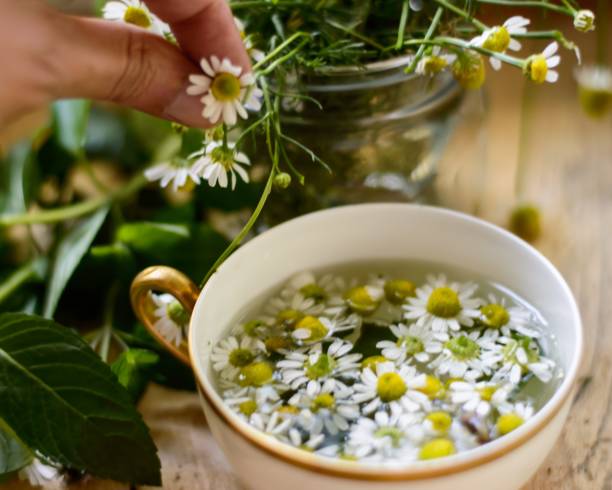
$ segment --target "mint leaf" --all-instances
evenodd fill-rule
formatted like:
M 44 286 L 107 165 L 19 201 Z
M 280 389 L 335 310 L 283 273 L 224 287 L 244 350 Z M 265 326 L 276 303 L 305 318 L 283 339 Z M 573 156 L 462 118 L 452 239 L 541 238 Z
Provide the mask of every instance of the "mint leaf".
M 142 349 L 130 349 L 123 352 L 111 366 L 111 370 L 117 377 L 120 384 L 126 388 L 134 400 L 138 400 L 146 387 L 152 375 L 152 369 L 159 361 L 159 356 L 154 352 Z
M 0 416 L 29 447 L 66 466 L 87 472 L 98 477 L 139 484 L 160 485 L 160 465 L 155 446 L 141 417 L 132 404 L 129 394 L 118 382 L 108 366 L 102 362 L 78 334 L 48 319 L 19 313 L 0 313 Z
M 0 419 L 0 476 L 17 471 L 26 466 L 32 461 L 32 454 L 6 425 Z
M 76 157 L 82 156 L 90 110 L 91 102 L 86 100 L 74 99 L 58 101 L 52 104 L 53 126 L 55 137 L 59 145 Z

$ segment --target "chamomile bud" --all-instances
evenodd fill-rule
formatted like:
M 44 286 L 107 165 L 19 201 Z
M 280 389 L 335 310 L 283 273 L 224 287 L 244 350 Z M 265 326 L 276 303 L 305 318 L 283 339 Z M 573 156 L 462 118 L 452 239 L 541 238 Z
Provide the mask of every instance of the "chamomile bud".
M 379 288 L 370 286 L 359 286 L 351 289 L 345 293 L 345 299 L 348 305 L 353 311 L 362 315 L 370 315 L 377 309 L 381 302 L 384 294 L 383 290 Z
M 590 10 L 587 9 L 577 10 L 574 16 L 574 26 L 578 31 L 583 32 L 588 32 L 595 29 L 595 14 Z
M 274 187 L 278 190 L 282 190 L 286 189 L 291 185 L 292 179 L 290 174 L 284 172 L 280 172 L 274 177 L 273 182 Z
M 612 107 L 612 69 L 602 66 L 584 66 L 576 71 L 575 76 L 578 83 L 578 87 L 579 99 L 582 107 L 586 114 L 592 117 L 597 118 L 601 117 L 608 113 Z
M 538 239 L 541 234 L 541 217 L 539 209 L 532 205 L 523 205 L 515 208 L 511 213 L 509 227 L 512 232 L 526 241 L 532 242 Z

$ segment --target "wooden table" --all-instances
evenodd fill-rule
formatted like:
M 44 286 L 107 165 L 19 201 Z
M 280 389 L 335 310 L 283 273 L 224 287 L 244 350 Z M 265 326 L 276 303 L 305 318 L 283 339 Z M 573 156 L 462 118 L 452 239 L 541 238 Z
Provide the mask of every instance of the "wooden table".
M 602 121 L 592 121 L 581 113 L 571 72 L 570 53 L 565 51 L 560 82 L 553 87 L 527 86 L 529 103 L 523 104 L 524 84 L 520 74 L 507 68 L 500 74 L 491 74 L 485 99 L 488 111 L 472 113 L 456 134 L 447 159 L 442 165 L 438 185 L 442 203 L 503 225 L 515 202 L 527 200 L 538 204 L 544 215 L 544 234 L 536 246 L 557 265 L 569 282 L 581 307 L 586 333 L 586 348 L 580 384 L 567 425 L 554 451 L 526 488 L 530 490 L 612 490 L 612 243 L 612 116 Z M 237 490 L 241 488 L 209 433 L 195 394 L 175 392 L 152 385 L 140 406 L 159 448 L 163 466 L 164 490 Z M 89 480 L 73 487 L 90 489 L 127 490 L 127 485 Z M 520 197 L 516 197 L 514 184 L 519 166 L 521 176 Z M 14 483 L 7 486 L 16 489 L 30 488 L 23 484 Z M 524 105 L 525 124 L 521 126 L 521 109 Z M 482 147 L 480 158 L 473 146 Z M 477 105 L 484 101 L 477 96 L 473 102 Z

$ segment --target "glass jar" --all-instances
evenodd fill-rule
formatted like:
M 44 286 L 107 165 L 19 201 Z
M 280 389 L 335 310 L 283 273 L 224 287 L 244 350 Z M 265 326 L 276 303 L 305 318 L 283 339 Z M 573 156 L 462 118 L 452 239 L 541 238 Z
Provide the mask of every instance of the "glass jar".
M 300 80 L 299 92 L 317 101 L 321 108 L 307 100 L 285 99 L 281 117 L 284 133 L 311 150 L 330 167 L 331 173 L 295 144 L 288 142 L 286 159 L 281 161 L 282 171 L 289 171 L 288 160 L 306 178 L 301 186 L 295 177 L 290 188 L 273 194 L 265 211 L 265 221 L 270 225 L 315 210 L 338 205 L 365 202 L 400 201 L 412 202 L 421 200 L 436 175 L 436 165 L 442 154 L 457 119 L 456 115 L 464 93 L 448 72 L 432 78 L 405 74 L 404 69 L 410 61 L 406 58 L 397 58 L 360 67 L 338 67 Z M 252 153 L 255 163 L 269 162 L 264 143 L 260 141 Z

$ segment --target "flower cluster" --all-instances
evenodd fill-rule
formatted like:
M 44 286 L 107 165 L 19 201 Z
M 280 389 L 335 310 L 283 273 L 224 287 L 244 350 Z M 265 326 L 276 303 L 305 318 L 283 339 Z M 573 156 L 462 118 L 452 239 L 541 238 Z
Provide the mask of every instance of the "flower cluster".
M 213 348 L 211 360 L 224 401 L 238 416 L 257 429 L 295 447 L 326 456 L 380 464 L 402 464 L 447 456 L 476 447 L 511 432 L 532 416 L 539 400 L 531 399 L 522 388 L 529 382 L 548 383 L 558 377 L 554 361 L 543 355 L 541 343 L 547 333 L 537 313 L 500 292 L 477 296 L 478 285 L 450 281 L 443 275 L 429 277 L 419 288 L 409 280 L 376 275 L 361 281 L 328 274 L 319 277 L 307 271 L 292 278 L 279 293 L 267 301 L 256 316 L 237 326 Z

